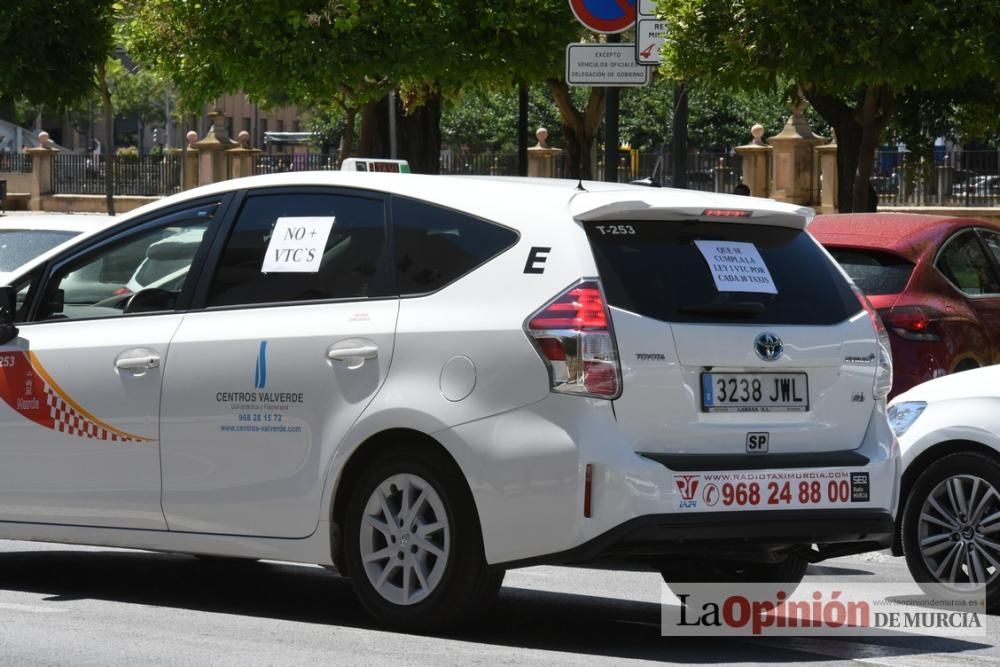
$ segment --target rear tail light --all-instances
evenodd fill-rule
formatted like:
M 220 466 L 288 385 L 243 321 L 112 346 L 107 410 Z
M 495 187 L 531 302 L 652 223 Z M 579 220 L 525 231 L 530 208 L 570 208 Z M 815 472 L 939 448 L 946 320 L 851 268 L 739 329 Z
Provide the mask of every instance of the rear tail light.
M 609 326 L 609 316 L 599 281 L 587 280 L 570 287 L 530 318 L 526 327 L 527 332 L 535 342 L 548 367 L 552 390 L 556 392 L 612 399 L 620 395 L 621 375 L 615 342 Z
M 936 341 L 940 339 L 937 329 L 937 323 L 942 318 L 939 312 L 931 308 L 920 306 L 901 306 L 879 311 L 885 326 L 904 339 L 918 341 Z
M 854 291 L 861 305 L 869 317 L 875 329 L 877 342 L 876 375 L 873 387 L 873 396 L 877 400 L 886 398 L 893 384 L 893 374 L 891 348 L 887 330 L 881 319 L 869 301 L 859 289 L 855 286 Z

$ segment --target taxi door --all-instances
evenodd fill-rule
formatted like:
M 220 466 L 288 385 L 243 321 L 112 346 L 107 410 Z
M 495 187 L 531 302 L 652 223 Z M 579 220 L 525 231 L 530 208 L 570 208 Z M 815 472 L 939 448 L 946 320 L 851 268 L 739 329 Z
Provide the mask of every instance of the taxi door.
M 316 530 L 327 471 L 336 448 L 382 386 L 392 359 L 398 302 L 389 283 L 385 203 L 379 194 L 328 188 L 271 189 L 247 195 L 218 254 L 217 265 L 195 295 L 196 310 L 188 314 L 170 345 L 170 361 L 164 379 L 161 437 L 163 461 L 163 508 L 170 530 L 292 538 L 306 537 Z
M 0 349 L 0 521 L 126 528 L 166 529 L 160 503 L 159 415 L 162 377 L 169 343 L 182 321 L 181 303 L 186 277 L 172 274 L 152 288 L 132 294 L 124 287 L 147 258 L 150 248 L 167 238 L 185 231 L 206 234 L 217 204 L 189 208 L 98 240 L 52 263 L 52 268 L 32 287 L 26 308 L 30 316 L 18 325 L 20 334 Z M 190 269 L 199 245 L 180 247 L 174 244 L 172 266 Z

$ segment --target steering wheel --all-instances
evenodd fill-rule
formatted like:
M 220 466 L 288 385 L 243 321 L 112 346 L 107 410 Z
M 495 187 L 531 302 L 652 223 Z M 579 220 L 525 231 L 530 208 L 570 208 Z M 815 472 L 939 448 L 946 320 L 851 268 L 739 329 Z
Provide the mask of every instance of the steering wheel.
M 146 288 L 128 296 L 123 309 L 124 313 L 151 312 L 171 310 L 174 306 L 179 292 L 158 288 Z

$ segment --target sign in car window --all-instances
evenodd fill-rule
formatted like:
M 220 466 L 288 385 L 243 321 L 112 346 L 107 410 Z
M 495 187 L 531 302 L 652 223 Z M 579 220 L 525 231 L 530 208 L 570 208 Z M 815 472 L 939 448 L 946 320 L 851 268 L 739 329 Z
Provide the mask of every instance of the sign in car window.
M 695 244 L 709 265 L 718 292 L 745 292 L 777 294 L 777 289 L 770 273 L 754 243 L 730 241 L 715 241 L 695 240 Z
M 282 217 L 277 219 L 266 251 L 261 271 L 263 273 L 315 273 L 319 271 L 325 248 L 334 223 L 334 217 Z

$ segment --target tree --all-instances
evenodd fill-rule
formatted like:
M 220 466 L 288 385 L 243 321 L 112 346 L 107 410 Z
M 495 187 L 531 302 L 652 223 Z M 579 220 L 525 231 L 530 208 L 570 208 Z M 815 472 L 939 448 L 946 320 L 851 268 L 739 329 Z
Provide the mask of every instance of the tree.
M 163 123 L 166 119 L 164 100 L 168 90 L 165 80 L 149 69 L 133 64 L 129 69 L 121 59 L 115 58 L 108 63 L 107 74 L 112 95 L 114 107 L 118 115 L 135 117 L 138 123 L 138 153 L 143 154 L 143 136 L 145 127 L 151 123 Z
M 995 47 L 996 25 L 1000 24 L 1000 4 L 993 0 L 966 0 L 960 3 L 943 3 L 937 0 L 738 0 L 658 0 L 659 13 L 670 18 L 671 28 L 665 40 L 663 73 L 669 77 L 689 79 L 709 88 L 785 91 L 793 95 L 801 94 L 836 131 L 838 146 L 839 211 L 874 210 L 870 182 L 874 154 L 882 134 L 897 107 L 901 92 L 908 89 L 926 92 L 947 89 L 958 90 L 977 75 L 994 82 L 1000 79 L 1000 60 Z
M 110 20 L 111 0 L 16 0 L 5 2 L 0 16 L 0 118 L 13 119 L 15 100 L 23 98 L 32 104 L 61 110 L 93 90 L 95 67 L 104 61 L 113 46 Z
M 262 105 L 294 103 L 306 108 L 328 107 L 338 99 L 361 113 L 361 150 L 385 150 L 387 139 L 388 92 L 396 91 L 401 113 L 401 144 L 417 170 L 436 171 L 439 147 L 441 102 L 463 90 L 512 88 L 519 83 L 561 78 L 565 43 L 575 40 L 580 30 L 564 0 L 430 0 L 416 4 L 410 0 L 336 0 L 260 0 L 247 12 L 242 0 L 203 0 L 197 3 L 168 0 L 123 0 L 123 39 L 131 55 L 169 77 L 186 108 L 193 109 L 226 92 L 242 90 Z M 577 119 L 564 102 L 564 119 L 574 126 Z

